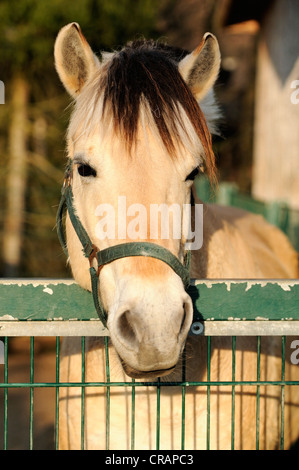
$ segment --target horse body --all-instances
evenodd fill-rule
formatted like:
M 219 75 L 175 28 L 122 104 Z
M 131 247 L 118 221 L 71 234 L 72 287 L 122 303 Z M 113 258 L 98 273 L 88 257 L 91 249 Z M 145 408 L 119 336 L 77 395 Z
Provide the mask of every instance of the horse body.
M 212 101 L 211 89 L 218 73 L 220 58 L 217 40 L 208 33 L 196 50 L 175 60 L 168 50 L 142 44 L 102 58 L 101 62 L 95 57 L 77 25 L 73 24 L 63 28 L 57 39 L 55 49 L 56 67 L 65 87 L 77 99 L 68 134 L 69 155 L 75 168 L 72 182 L 76 212 L 91 237 L 95 240 L 97 206 L 108 203 L 116 209 L 119 192 L 126 196 L 128 204 L 141 202 L 146 209 L 152 204 L 175 203 L 181 207 L 189 201 L 192 182 L 187 175 L 204 162 L 211 179 L 214 175 L 214 162 L 206 123 L 197 101 Z M 114 261 L 100 271 L 100 296 L 108 314 L 110 382 L 155 380 L 158 375 L 162 383 L 181 381 L 205 381 L 207 377 L 207 338 L 186 338 L 192 319 L 192 303 L 176 273 L 159 259 L 137 257 Z M 207 205 L 204 209 L 203 247 L 192 254 L 191 278 L 297 278 L 298 274 L 296 254 L 282 233 L 261 218 L 242 211 Z M 124 449 L 131 447 L 132 386 L 111 386 L 110 391 L 110 412 L 107 418 L 107 392 L 105 387 L 85 389 L 85 405 L 84 438 L 86 449 L 105 448 L 106 425 L 109 418 L 109 448 Z M 135 449 L 151 449 L 156 447 L 157 410 L 157 387 L 135 385 L 134 443 Z M 159 411 L 160 449 L 176 449 L 181 447 L 182 417 L 182 387 L 161 386 Z M 232 401 L 231 388 L 223 386 L 211 387 L 209 408 L 210 448 L 230 448 L 232 437 Z M 186 448 L 205 448 L 207 440 L 207 386 L 191 386 L 186 388 L 184 440 Z M 256 389 L 249 386 L 235 386 L 235 448 L 255 448 Z M 64 388 L 60 396 L 60 448 L 81 448 L 81 388 Z M 277 446 L 279 431 L 280 394 L 274 387 L 260 388 L 260 447 L 271 448 Z M 232 372 L 231 338 L 212 338 L 210 381 L 230 380 Z M 86 338 L 85 381 L 105 382 L 107 378 L 104 340 L 100 338 Z M 66 225 L 69 257 L 74 277 L 81 286 L 90 291 L 89 264 L 68 217 Z M 235 380 L 256 380 L 256 340 L 251 338 L 237 338 Z M 79 339 L 69 338 L 63 341 L 60 381 L 77 382 L 81 380 L 81 348 Z M 261 380 L 280 380 L 279 340 L 265 338 L 262 343 Z M 182 240 L 160 238 L 157 242 L 181 259 L 185 256 Z M 286 417 L 296 423 L 296 397 L 287 396 Z M 119 237 L 113 240 L 101 240 L 101 247 L 129 240 Z M 289 426 L 294 434 L 285 436 L 287 446 L 295 438 L 299 426 Z M 179 358 L 186 341 L 186 368 Z M 146 232 L 141 239 L 151 241 L 151 234 Z M 286 373 L 294 379 L 297 369 Z

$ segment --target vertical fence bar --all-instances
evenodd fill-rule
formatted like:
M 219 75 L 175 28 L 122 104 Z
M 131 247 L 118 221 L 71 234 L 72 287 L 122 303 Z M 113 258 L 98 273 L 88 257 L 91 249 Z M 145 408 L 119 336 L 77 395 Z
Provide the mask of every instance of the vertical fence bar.
M 81 388 L 81 450 L 84 450 L 84 436 L 85 438 L 84 428 L 85 422 L 84 424 L 85 418 L 85 387 L 83 386 Z M 82 374 L 81 381 L 83 385 L 85 383 L 85 338 L 83 335 L 81 338 L 81 353 L 82 361 L 81 366 L 82 370 L 81 371 Z
M 186 383 L 185 385 L 186 379 L 186 347 L 185 347 L 183 352 L 182 359 L 182 413 L 181 434 L 181 450 L 185 450 L 185 409 L 186 389 Z
M 7 444 L 8 424 L 8 388 L 4 388 L 4 450 L 7 450 Z M 4 384 L 8 384 L 8 339 L 6 336 L 4 339 Z
M 220 204 L 228 206 L 232 206 L 234 197 L 238 192 L 238 189 L 236 185 L 232 183 L 223 183 L 219 186 L 219 190 L 217 196 L 217 203 Z
M 282 451 L 284 448 L 284 417 L 285 397 L 285 386 L 281 384 L 281 436 L 280 445 Z M 284 382 L 285 380 L 285 346 L 286 338 L 284 335 L 282 338 L 282 355 L 281 376 L 281 381 Z
M 55 412 L 55 449 L 58 450 L 59 446 L 59 394 L 60 366 L 60 337 L 56 337 L 56 381 Z
M 160 448 L 160 378 L 158 378 L 157 385 L 157 407 L 156 426 L 156 450 L 159 450 Z
M 33 418 L 34 396 L 34 387 L 30 387 L 30 406 L 29 427 L 29 449 L 33 451 Z M 30 384 L 34 384 L 34 338 L 32 335 L 30 338 Z
M 110 378 L 109 358 L 109 354 L 108 343 L 109 339 L 106 335 L 105 338 L 105 347 L 106 369 L 106 380 L 107 384 L 106 399 L 106 450 L 109 450 L 110 446 L 110 384 L 109 386 Z
M 206 446 L 207 450 L 210 450 L 210 385 L 208 385 L 207 388 L 207 431 L 206 429 L 207 435 L 207 439 Z M 207 382 L 210 382 L 211 378 L 211 338 L 209 335 L 207 338 Z
M 232 403 L 231 424 L 231 450 L 234 450 L 235 432 L 235 385 L 232 385 Z M 235 380 L 235 356 L 236 342 L 236 338 L 234 335 L 232 338 L 232 382 L 236 381 Z
M 131 450 L 134 450 L 135 448 L 135 384 L 135 379 L 132 379 L 132 384 L 131 403 Z
M 259 435 L 260 415 L 260 385 L 257 385 L 257 392 L 256 413 L 256 450 L 259 450 Z M 260 379 L 260 362 L 261 342 L 261 338 L 259 335 L 257 338 L 257 380 L 259 383 Z

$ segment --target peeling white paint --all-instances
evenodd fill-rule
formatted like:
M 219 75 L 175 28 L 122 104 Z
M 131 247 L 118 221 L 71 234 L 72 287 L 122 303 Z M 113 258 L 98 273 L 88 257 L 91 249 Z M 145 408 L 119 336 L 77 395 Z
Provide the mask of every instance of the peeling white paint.
M 270 284 L 274 284 L 280 286 L 282 290 L 286 291 L 290 291 L 292 286 L 293 287 L 298 284 L 298 280 L 288 281 L 290 280 L 279 280 L 281 281 L 275 280 L 262 280 L 264 281 L 258 280 L 253 280 L 251 281 L 247 281 L 247 286 L 245 291 L 246 291 L 250 290 L 252 286 L 257 285 L 261 285 L 259 286 L 264 287 Z
M 76 283 L 73 279 L 56 279 L 58 280 L 52 279 L 1 279 L 0 281 L 0 285 L 17 285 L 21 287 L 21 286 L 28 285 L 32 285 L 33 287 L 53 285 L 54 286 L 62 284 L 67 285 L 77 284 Z
M 291 288 L 289 284 L 281 284 L 280 287 L 285 291 L 291 291 Z
M 4 321 L 11 320 L 9 321 L 13 320 L 17 320 L 19 319 L 15 318 L 12 316 L 8 314 L 3 315 L 5 316 L 0 317 L 0 321 Z
M 270 319 L 263 317 L 257 317 L 256 316 L 255 321 L 267 321 Z
M 257 281 L 253 280 L 251 281 L 247 281 L 247 286 L 245 290 L 246 292 L 251 289 L 252 286 L 257 285 L 261 285 L 259 286 L 264 287 L 270 282 L 266 281 Z
M 45 287 L 43 290 L 43 292 L 50 294 L 48 295 L 53 295 L 53 290 L 50 288 Z
M 196 286 L 199 285 L 204 285 L 208 288 L 212 288 L 215 285 L 220 284 L 218 283 L 226 284 L 227 290 L 230 291 L 232 282 L 234 284 L 240 283 L 239 282 L 241 281 L 227 280 L 220 279 L 218 280 L 193 280 L 192 285 Z
M 206 285 L 207 288 L 212 288 L 214 283 L 215 282 L 211 281 L 195 280 L 194 283 L 195 287 L 197 285 L 202 285 L 202 284 Z

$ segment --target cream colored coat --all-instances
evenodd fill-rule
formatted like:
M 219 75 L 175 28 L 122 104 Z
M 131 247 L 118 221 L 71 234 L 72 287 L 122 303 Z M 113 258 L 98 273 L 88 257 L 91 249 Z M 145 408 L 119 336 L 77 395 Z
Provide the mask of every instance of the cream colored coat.
M 68 134 L 68 157 L 92 166 L 100 176 L 88 181 L 74 172 L 72 184 L 77 211 L 90 236 L 94 235 L 95 205 L 110 197 L 114 203 L 120 187 L 128 197 L 136 197 L 138 202 L 176 202 L 182 206 L 190 196 L 189 173 L 205 161 L 209 174 L 213 175 L 214 163 L 205 120 L 196 101 L 208 105 L 204 111 L 210 130 L 213 129 L 210 117 L 215 117 L 211 89 L 217 77 L 220 64 L 220 53 L 216 38 L 208 32 L 198 47 L 177 64 L 177 69 L 167 61 L 168 78 L 172 85 L 159 103 L 174 126 L 179 121 L 168 101 L 174 89 L 179 93 L 173 98 L 179 107 L 184 124 L 175 134 L 184 150 L 184 157 L 174 163 L 165 147 L 152 138 L 164 114 L 157 115 L 158 109 L 144 105 L 140 114 L 144 135 L 138 135 L 138 151 L 134 166 L 117 150 L 113 156 L 112 146 L 121 142 L 109 127 L 109 119 L 103 124 L 100 118 L 103 100 L 99 93 L 102 76 L 106 77 L 106 92 L 114 99 L 115 81 L 107 87 L 107 68 L 113 54 L 104 57 L 101 63 L 94 55 L 78 25 L 73 23 L 61 29 L 55 45 L 55 60 L 58 73 L 65 87 L 77 101 Z M 191 277 L 205 279 L 298 278 L 297 256 L 283 234 L 259 217 L 237 210 L 205 205 L 203 249 L 193 253 Z M 119 260 L 104 267 L 101 273 L 101 294 L 107 310 L 110 335 L 114 334 L 114 344 L 123 333 L 121 327 L 115 332 L 111 314 L 115 294 L 125 275 L 129 277 L 128 289 L 121 289 L 126 297 L 128 291 L 138 305 L 137 325 L 127 334 L 126 343 L 133 347 L 142 326 L 145 333 L 135 355 L 135 370 L 148 371 L 155 360 L 153 351 L 163 351 L 170 365 L 172 353 L 167 349 L 174 344 L 175 335 L 183 345 L 187 330 L 185 321 L 191 322 L 191 303 L 175 273 L 156 260 L 146 264 L 158 268 L 149 277 L 149 269 L 142 271 L 144 263 L 127 259 L 124 263 Z M 131 428 L 132 386 L 110 386 L 110 401 L 105 387 L 85 387 L 84 446 L 88 449 L 105 449 L 107 431 L 110 449 L 128 449 L 132 446 Z M 208 406 L 210 410 L 210 448 L 231 448 L 232 422 L 232 386 L 185 386 L 185 449 L 206 449 Z M 134 445 L 136 449 L 154 449 L 156 445 L 157 413 L 157 387 L 135 386 Z M 177 449 L 181 447 L 182 410 L 182 387 L 161 386 L 159 425 L 161 449 Z M 235 391 L 234 448 L 253 449 L 256 443 L 256 414 L 257 390 L 255 386 L 237 386 Z M 76 449 L 81 447 L 81 388 L 61 388 L 59 414 L 59 441 L 61 449 Z M 275 448 L 279 445 L 281 387 L 260 387 L 259 448 Z M 210 381 L 230 381 L 232 377 L 232 338 L 211 338 Z M 186 381 L 207 381 L 207 338 L 189 336 L 186 347 Z M 235 380 L 257 380 L 256 339 L 243 337 L 236 340 Z M 107 382 L 103 338 L 86 338 L 85 382 Z M 60 369 L 60 381 L 81 382 L 81 339 L 70 338 L 63 341 Z M 260 380 L 281 380 L 280 339 L 262 338 Z M 68 223 L 67 234 L 70 262 L 75 279 L 83 287 L 89 289 L 88 262 L 82 255 L 82 247 Z M 298 437 L 299 394 L 297 388 L 285 387 L 285 447 Z M 132 381 L 125 374 L 114 348 L 109 345 L 109 382 Z M 174 371 L 160 380 L 164 383 L 182 380 L 181 361 Z M 299 366 L 287 366 L 286 379 L 298 379 Z M 165 246 L 179 256 L 179 244 L 167 239 Z M 153 75 L 149 71 L 142 77 L 153 87 Z M 151 69 L 161 81 L 160 65 Z M 132 111 L 129 99 L 127 108 L 123 109 L 124 117 Z M 109 148 L 103 146 L 103 138 L 108 134 Z M 148 144 L 144 138 L 149 127 L 151 132 Z M 160 95 L 153 92 L 148 99 L 157 100 Z M 181 99 L 183 95 L 188 98 L 189 107 Z M 157 364 L 164 362 L 161 353 Z M 121 351 L 124 357 L 127 351 L 123 346 Z M 287 344 L 286 357 L 290 356 Z M 144 336 L 148 342 L 144 348 Z M 147 308 L 152 309 L 149 317 Z
M 204 233 L 203 249 L 193 254 L 191 277 L 196 278 L 219 279 L 298 278 L 297 253 L 293 250 L 285 236 L 276 228 L 265 222 L 263 218 L 239 210 L 217 206 L 205 206 Z M 215 449 L 231 449 L 232 386 L 211 386 L 210 391 L 210 448 Z M 207 387 L 186 387 L 185 432 L 185 449 L 205 449 L 207 441 Z M 256 445 L 256 413 L 257 391 L 255 386 L 235 386 L 235 438 L 234 445 L 236 449 L 254 449 Z M 135 449 L 156 449 L 157 391 L 155 387 L 135 387 Z M 131 449 L 131 399 L 132 387 L 110 387 L 110 449 Z M 179 449 L 181 445 L 182 393 L 180 387 L 162 387 L 160 409 L 160 449 Z M 85 413 L 85 446 L 90 449 L 105 449 L 107 397 L 105 388 L 86 388 Z M 281 389 L 276 386 L 260 386 L 260 448 L 274 449 L 279 446 L 280 431 Z M 80 448 L 81 389 L 64 389 L 60 402 L 60 448 Z M 187 358 L 186 381 L 207 381 L 207 339 L 203 337 L 193 337 L 188 339 L 186 351 Z M 211 381 L 230 381 L 232 377 L 232 365 L 231 338 L 212 338 Z M 236 339 L 236 380 L 257 380 L 256 338 L 240 338 Z M 262 339 L 261 380 L 281 380 L 280 338 L 266 338 Z M 102 338 L 88 338 L 87 345 L 86 381 L 106 381 L 104 348 Z M 79 339 L 71 339 L 64 343 L 60 377 L 62 381 L 81 381 L 81 352 Z M 285 449 L 299 436 L 299 394 L 295 387 L 285 387 Z M 109 347 L 110 381 L 132 381 L 124 373 L 112 347 Z M 286 380 L 299 380 L 299 366 L 286 364 Z M 162 381 L 181 380 L 181 369 L 179 365 L 176 371 Z M 286 349 L 286 358 L 290 357 L 289 338 Z

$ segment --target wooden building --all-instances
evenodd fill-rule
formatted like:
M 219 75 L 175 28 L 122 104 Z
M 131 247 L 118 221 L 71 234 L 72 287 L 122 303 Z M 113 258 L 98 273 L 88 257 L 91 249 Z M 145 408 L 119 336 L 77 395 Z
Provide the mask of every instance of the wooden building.
M 253 163 L 252 192 L 253 196 L 264 201 L 283 201 L 293 208 L 299 209 L 299 2 L 295 0 L 229 0 L 224 2 L 221 21 L 223 27 L 234 25 L 250 20 L 256 20 L 259 26 L 257 53 L 254 110 Z

